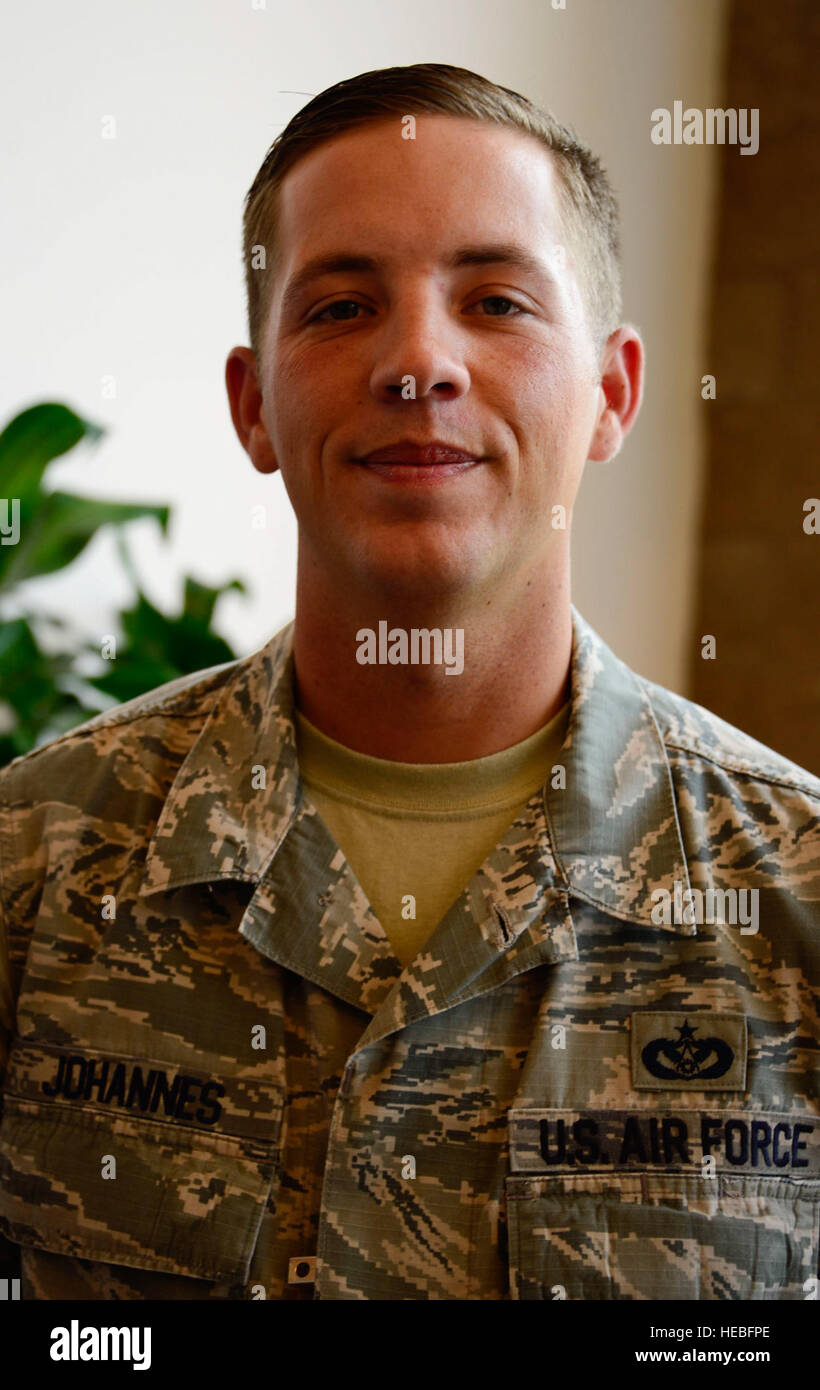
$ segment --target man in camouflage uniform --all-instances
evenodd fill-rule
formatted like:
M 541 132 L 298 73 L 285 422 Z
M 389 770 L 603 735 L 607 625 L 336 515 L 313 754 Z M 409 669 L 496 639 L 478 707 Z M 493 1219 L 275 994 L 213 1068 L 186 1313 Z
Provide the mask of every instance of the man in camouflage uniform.
M 332 110 L 342 136 L 302 149 L 282 182 L 277 261 L 253 347 L 230 354 L 227 384 L 237 433 L 260 472 L 281 468 L 300 526 L 297 618 L 252 657 L 180 680 L 111 711 L 11 765 L 0 778 L 0 896 L 4 1037 L 0 1220 L 10 1272 L 18 1260 L 24 1296 L 44 1298 L 597 1299 L 803 1299 L 816 1294 L 820 1200 L 817 779 L 683 698 L 633 674 L 569 605 L 568 517 L 586 459 L 614 457 L 640 406 L 643 349 L 633 328 L 610 326 L 597 353 L 594 286 L 557 183 L 558 161 L 521 130 L 413 104 L 404 70 L 394 70 L 395 112 L 419 112 L 413 139 L 399 135 L 399 113 L 344 129 L 341 94 Z M 431 813 L 428 849 L 420 855 L 423 813 L 370 816 L 310 768 L 311 747 L 327 768 L 352 767 L 401 788 L 450 776 L 461 800 L 455 838 L 446 806 Z M 404 630 L 448 621 L 464 630 L 464 672 L 357 662 L 356 642 L 384 619 Z M 506 825 L 481 807 L 492 837 L 468 872 L 457 837 L 481 845 L 467 791 L 534 746 L 545 761 Z M 430 451 L 423 463 L 363 461 L 366 453 L 401 439 L 459 445 L 467 459 Z M 329 271 L 287 297 L 310 258 L 360 250 L 377 264 Z M 423 940 L 404 934 L 425 896 L 425 872 L 435 909 Z M 316 320 L 331 292 L 365 316 Z M 522 311 L 513 320 L 473 311 L 500 298 Z M 437 842 L 456 877 L 437 890 Z M 540 258 L 540 269 L 498 249 L 500 240 Z M 368 855 L 373 838 L 390 863 L 385 881 Z

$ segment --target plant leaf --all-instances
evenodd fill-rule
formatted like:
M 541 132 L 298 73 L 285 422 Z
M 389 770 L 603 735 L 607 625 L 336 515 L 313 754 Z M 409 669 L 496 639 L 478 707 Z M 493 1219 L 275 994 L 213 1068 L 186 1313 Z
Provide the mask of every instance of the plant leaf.
M 32 406 L 11 419 L 0 434 L 0 478 L 5 497 L 32 501 L 38 492 L 42 475 L 50 462 L 70 450 L 83 438 L 96 443 L 106 433 L 102 427 L 81 417 L 64 404 L 48 402 Z
M 158 521 L 163 532 L 167 532 L 170 509 L 166 506 L 108 501 L 56 491 L 42 496 L 40 504 L 27 523 L 21 526 L 22 533 L 17 546 L 0 549 L 0 589 L 64 568 L 76 559 L 100 527 L 107 525 L 119 526 L 150 516 Z M 6 554 L 10 556 L 3 569 L 3 560 Z
M 14 750 L 11 757 L 28 750 L 46 730 L 57 732 L 92 715 L 74 694 L 60 689 L 54 677 L 66 665 L 66 654 L 51 655 L 40 650 L 31 624 L 24 618 L 0 623 L 0 699 L 13 711 L 16 718 L 15 728 L 6 737 L 11 738 Z
M 220 596 L 226 592 L 233 590 L 243 593 L 248 591 L 241 580 L 235 579 L 220 587 L 214 588 L 204 585 L 189 576 L 185 580 L 183 616 L 207 627 L 211 624 L 215 605 Z
M 102 675 L 84 677 L 87 684 L 120 702 L 134 698 L 160 685 L 184 675 L 234 660 L 236 655 L 228 643 L 209 628 L 214 605 L 222 594 L 231 590 L 247 591 L 242 581 L 235 579 L 214 590 L 188 577 L 185 582 L 185 607 L 179 616 L 170 617 L 159 611 L 140 590 L 134 606 L 120 614 L 126 643 Z

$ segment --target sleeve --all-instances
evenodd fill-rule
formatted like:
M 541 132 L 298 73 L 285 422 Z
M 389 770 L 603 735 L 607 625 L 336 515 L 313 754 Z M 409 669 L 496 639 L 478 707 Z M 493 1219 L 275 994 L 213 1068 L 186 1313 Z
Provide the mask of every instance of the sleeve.
M 4 861 L 5 847 L 3 832 L 6 808 L 0 803 L 0 1120 L 2 1116 L 2 1105 L 8 1057 L 14 1030 L 15 1005 L 12 987 L 8 943 L 8 917 L 6 904 L 4 875 L 6 868 Z M 9 1241 L 0 1232 L 0 1279 L 19 1279 L 21 1275 L 21 1248 Z
M 6 854 L 4 827 L 6 809 L 0 802 L 0 1089 L 3 1086 L 14 1023 L 14 1003 L 12 991 L 8 943 L 8 922 L 5 898 Z
M 3 1085 L 13 1029 L 14 1007 L 11 984 L 9 959 L 2 905 L 2 900 L 0 897 L 0 1087 Z

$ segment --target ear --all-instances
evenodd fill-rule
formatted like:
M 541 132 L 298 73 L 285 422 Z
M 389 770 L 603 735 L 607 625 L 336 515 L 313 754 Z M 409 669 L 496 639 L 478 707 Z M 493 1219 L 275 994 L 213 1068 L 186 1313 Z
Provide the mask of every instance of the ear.
M 263 399 L 259 385 L 256 358 L 251 348 L 237 346 L 230 351 L 226 363 L 225 377 L 232 421 L 240 442 L 250 457 L 254 467 L 261 473 L 271 473 L 279 468 L 268 433 L 263 413 Z
M 603 350 L 599 390 L 600 398 L 599 414 L 588 452 L 588 460 L 609 462 L 616 456 L 638 413 L 642 399 L 645 355 L 642 341 L 636 329 L 630 325 L 621 325 L 609 338 Z

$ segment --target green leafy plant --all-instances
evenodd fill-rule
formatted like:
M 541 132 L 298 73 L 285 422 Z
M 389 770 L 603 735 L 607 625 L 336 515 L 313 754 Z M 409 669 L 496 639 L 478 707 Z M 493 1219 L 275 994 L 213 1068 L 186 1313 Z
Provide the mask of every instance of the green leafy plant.
M 247 591 L 238 578 L 214 589 L 186 576 L 181 614 L 164 614 L 145 596 L 122 533 L 134 521 L 152 517 L 166 536 L 171 512 L 169 506 L 109 501 L 43 488 L 44 478 L 51 463 L 84 441 L 96 447 L 106 431 L 59 403 L 42 403 L 17 414 L 0 433 L 0 765 L 84 721 L 112 703 L 123 702 L 176 677 L 235 658 L 234 650 L 211 626 L 218 598 L 228 590 Z M 98 643 L 73 637 L 66 618 L 31 609 L 28 581 L 62 570 L 73 563 L 101 528 L 117 527 L 118 553 L 137 595 L 132 606 L 112 616 L 111 633 L 119 629 L 115 660 L 104 660 Z

